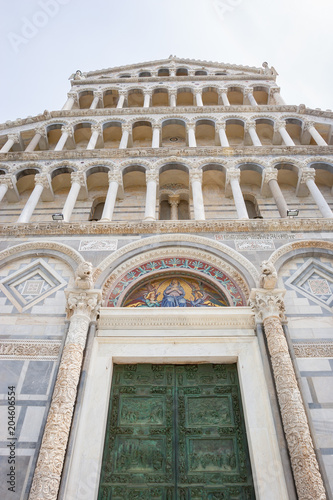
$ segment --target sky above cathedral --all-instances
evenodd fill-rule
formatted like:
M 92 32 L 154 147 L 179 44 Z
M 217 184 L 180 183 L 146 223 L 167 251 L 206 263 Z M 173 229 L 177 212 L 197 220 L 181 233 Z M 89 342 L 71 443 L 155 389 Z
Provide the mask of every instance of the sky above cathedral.
M 47 109 L 51 111 L 62 108 L 70 87 L 68 78 L 75 70 L 88 71 L 166 58 L 171 54 L 179 57 L 260 67 L 265 60 L 279 72 L 277 83 L 281 88 L 281 93 L 287 104 L 304 104 L 310 108 L 333 109 L 332 72 L 333 33 L 331 27 L 333 4 L 330 0 L 242 0 L 93 0 L 16 0 L 4 3 L 0 20 L 0 28 L 2 64 L 0 123 L 40 113 Z

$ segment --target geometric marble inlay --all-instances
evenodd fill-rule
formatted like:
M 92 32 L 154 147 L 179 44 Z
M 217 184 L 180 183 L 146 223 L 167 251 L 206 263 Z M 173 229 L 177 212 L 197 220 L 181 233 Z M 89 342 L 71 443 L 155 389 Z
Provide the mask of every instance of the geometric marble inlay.
M 50 266 L 42 259 L 39 259 L 32 262 L 23 268 L 9 275 L 0 282 L 0 289 L 20 312 L 27 310 L 43 300 L 50 295 L 66 285 L 66 281 Z
M 324 307 L 330 309 L 333 304 L 333 272 L 332 268 L 316 259 L 309 259 L 292 274 L 285 282 L 285 284 L 299 293 Z

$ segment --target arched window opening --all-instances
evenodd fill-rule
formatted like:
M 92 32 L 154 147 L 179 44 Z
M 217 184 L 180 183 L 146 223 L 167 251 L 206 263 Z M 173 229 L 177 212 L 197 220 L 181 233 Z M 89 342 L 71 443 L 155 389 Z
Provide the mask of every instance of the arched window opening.
M 176 72 L 176 76 L 187 76 L 188 74 L 188 70 L 185 68 L 178 68 Z
M 132 134 L 133 143 L 133 147 L 151 147 L 152 143 L 152 131 L 151 122 L 139 121 L 134 124 Z
M 215 122 L 208 120 L 198 120 L 196 124 L 196 138 L 197 146 L 213 146 L 216 144 L 215 139 Z
M 169 106 L 169 97 L 167 89 L 156 89 L 153 91 L 152 100 L 152 106 Z
M 74 138 L 77 150 L 78 149 L 86 149 L 87 146 L 89 142 L 91 135 L 91 124 L 89 123 L 80 123 L 82 124 L 78 124 L 75 128 L 74 134 Z
M 227 96 L 231 105 L 243 105 L 244 98 L 243 93 L 239 88 L 235 87 L 230 87 L 228 90 Z
M 119 122 L 111 122 L 103 125 L 103 134 L 104 148 L 119 148 L 119 145 L 121 140 L 122 134 L 122 130 L 121 123 Z
M 215 75 L 219 76 L 226 75 L 228 74 L 225 72 L 216 72 Z
M 98 199 L 93 202 L 93 203 L 89 217 L 89 221 L 97 221 L 101 219 L 105 203 L 105 200 Z
M 186 133 L 185 124 L 182 120 L 174 119 L 175 120 L 170 119 L 163 122 L 162 129 L 162 147 L 175 147 L 186 146 Z
M 79 108 L 82 109 L 89 109 L 92 103 L 94 97 L 92 91 L 86 91 L 81 93 L 80 92 L 79 101 Z
M 192 89 L 188 88 L 182 88 L 178 90 L 177 97 L 177 103 L 176 101 L 177 106 L 193 106 L 193 93 Z
M 47 129 L 47 136 L 49 147 L 49 149 L 53 150 L 58 142 L 62 134 L 61 129 L 63 125 L 64 124 L 53 124 L 55 125 L 50 125 Z
M 286 119 L 286 129 L 288 133 L 292 139 L 296 146 L 301 144 L 302 128 L 302 121 L 297 119 L 289 118 L 290 119 Z
M 244 142 L 244 123 L 241 121 L 236 119 L 232 119 L 227 121 L 226 130 L 226 132 L 228 139 L 230 145 L 242 145 Z
M 162 68 L 158 70 L 158 76 L 161 77 L 168 77 L 170 74 L 169 69 L 165 68 Z
M 219 101 L 219 99 L 218 94 L 216 89 L 211 87 L 210 87 L 203 89 L 202 96 L 203 104 L 209 106 L 218 105 Z
M 258 105 L 267 105 L 268 103 L 269 96 L 267 88 L 259 86 L 253 88 L 253 95 Z
M 207 71 L 203 70 L 198 70 L 194 72 L 196 73 L 195 74 L 196 76 L 207 75 Z
M 120 77 L 118 78 L 131 78 L 131 75 L 129 74 L 123 74 L 118 76 Z
M 139 73 L 139 77 L 141 78 L 142 77 L 151 77 L 151 73 L 147 71 L 143 71 Z
M 134 90 L 129 91 L 128 96 L 128 100 L 127 98 L 128 103 L 128 107 L 143 107 L 144 101 L 144 96 L 142 90 L 136 89 Z
M 119 97 L 118 91 L 114 90 L 109 90 L 105 92 L 103 100 L 104 108 L 114 108 L 118 105 L 117 104 Z

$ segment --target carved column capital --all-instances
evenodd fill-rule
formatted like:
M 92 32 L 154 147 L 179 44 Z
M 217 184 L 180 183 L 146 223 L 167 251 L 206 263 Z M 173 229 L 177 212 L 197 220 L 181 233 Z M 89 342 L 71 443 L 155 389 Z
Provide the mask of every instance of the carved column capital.
M 111 171 L 108 172 L 108 177 L 109 183 L 113 182 L 117 182 L 120 186 L 122 183 L 122 173 L 120 169 L 116 168 Z
M 305 168 L 299 171 L 301 172 L 299 173 L 300 177 L 300 182 L 302 183 L 306 183 L 306 181 L 311 180 L 315 180 L 315 177 L 316 173 L 314 169 L 310 168 Z
M 270 290 L 262 289 L 253 289 L 251 292 L 249 303 L 255 314 L 257 322 L 261 322 L 271 317 L 275 317 L 279 319 L 279 321 L 286 321 L 285 312 L 284 314 L 285 308 L 283 298 L 285 294 L 285 290 L 279 289 Z
M 202 179 L 203 173 L 201 169 L 197 169 L 193 170 L 190 170 L 189 174 L 190 180 L 191 183 L 195 181 L 200 181 L 198 182 L 202 183 Z
M 74 99 L 76 102 L 78 98 L 78 94 L 75 92 L 68 92 L 67 97 L 70 98 Z
M 9 188 L 7 189 L 13 189 L 14 187 L 14 180 L 11 174 L 0 175 L 0 185 L 5 185 Z
M 247 120 L 244 125 L 244 132 L 248 132 L 249 128 L 252 128 L 256 129 L 256 124 L 255 120 Z
M 191 123 L 187 123 L 187 128 L 188 132 L 190 130 L 195 130 L 195 125 L 196 127 L 195 123 L 189 122 Z
M 228 92 L 228 88 L 221 88 L 220 90 L 219 88 L 219 93 L 222 94 L 227 94 Z
M 274 125 L 274 131 L 279 131 L 280 128 L 286 128 L 286 124 L 285 120 L 279 119 L 281 120 L 277 120 Z
M 230 168 L 232 169 L 227 170 L 227 182 L 229 182 L 234 179 L 238 180 L 239 182 L 240 178 L 240 170 L 235 168 Z
M 70 137 L 74 136 L 73 135 L 73 129 L 71 125 L 65 125 L 67 126 L 63 126 L 61 129 L 62 134 L 66 133 Z
M 7 139 L 13 141 L 13 143 L 19 143 L 20 141 L 20 134 L 18 133 L 11 133 L 7 135 Z
M 278 172 L 276 169 L 272 168 L 268 168 L 264 170 L 264 181 L 265 183 L 269 183 L 269 181 L 273 180 L 277 180 Z
M 227 125 L 225 121 L 221 122 L 216 123 L 216 129 L 217 131 L 222 130 L 226 130 L 226 127 Z
M 103 92 L 99 90 L 95 90 L 93 93 L 94 98 L 102 99 L 103 97 Z
M 78 172 L 72 172 L 71 175 L 71 182 L 72 184 L 75 182 L 79 184 L 83 187 L 86 185 L 86 177 L 84 172 L 76 171 Z
M 157 183 L 158 183 L 159 179 L 159 171 L 157 170 L 151 169 L 147 169 L 145 173 L 146 180 L 147 184 L 149 181 L 153 181 Z
M 35 129 L 35 134 L 39 134 L 41 137 L 45 138 L 47 137 L 47 133 L 44 126 L 42 126 Z
M 178 92 L 177 88 L 170 88 L 172 89 L 168 89 L 169 95 L 170 96 L 177 96 Z
M 119 90 L 118 91 L 119 96 L 123 96 L 126 97 L 127 95 L 127 91 L 123 89 Z
M 244 94 L 246 96 L 250 94 L 253 95 L 253 88 L 249 87 L 247 87 L 246 89 L 245 87 Z
M 91 126 L 91 130 L 92 134 L 94 132 L 98 132 L 99 135 L 102 134 L 102 129 L 101 124 L 97 123 L 98 124 L 94 124 Z
M 276 93 L 280 93 L 280 87 L 271 87 L 269 93 L 270 91 L 271 96 L 272 95 Z
M 304 124 L 303 130 L 306 131 L 310 129 L 310 128 L 315 126 L 315 122 L 313 121 L 308 120 L 308 122 L 307 120 Z
M 153 91 L 153 89 L 144 89 L 143 92 L 145 96 L 148 95 L 150 97 L 152 97 Z
M 50 178 L 48 174 L 38 173 L 40 174 L 35 174 L 34 181 L 35 181 L 35 185 L 40 185 L 44 187 L 42 188 L 49 189 L 50 187 Z
M 82 290 L 74 289 L 72 290 L 66 290 L 65 292 L 67 300 L 66 313 L 67 311 L 67 317 L 70 318 L 75 315 L 79 315 L 85 317 L 90 321 L 95 320 L 101 303 L 101 291 L 92 289 Z
M 132 125 L 130 124 L 122 124 L 122 132 L 125 133 L 123 132 L 128 132 L 130 134 L 132 130 Z

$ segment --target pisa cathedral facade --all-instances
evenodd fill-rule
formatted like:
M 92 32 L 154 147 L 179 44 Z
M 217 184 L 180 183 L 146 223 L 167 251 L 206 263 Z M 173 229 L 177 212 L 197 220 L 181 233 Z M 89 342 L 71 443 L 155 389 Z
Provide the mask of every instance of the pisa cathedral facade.
M 261 68 L 183 59 L 171 55 L 168 59 L 71 75 L 71 89 L 63 109 L 0 125 L 0 329 L 1 433 L 1 498 L 14 500 L 65 499 L 262 500 L 333 499 L 333 345 L 332 336 L 333 268 L 333 112 L 286 104 L 280 94 L 276 71 L 265 63 Z

